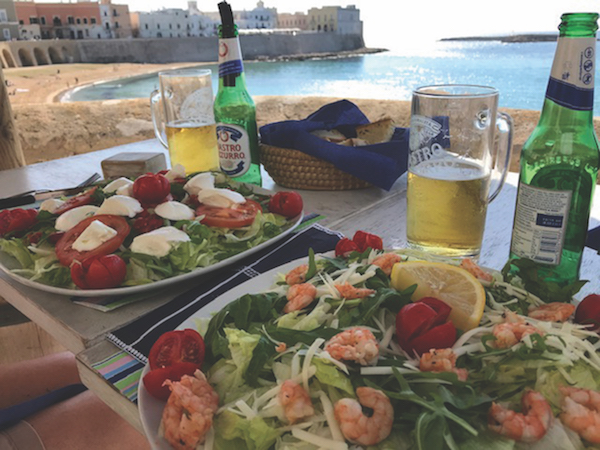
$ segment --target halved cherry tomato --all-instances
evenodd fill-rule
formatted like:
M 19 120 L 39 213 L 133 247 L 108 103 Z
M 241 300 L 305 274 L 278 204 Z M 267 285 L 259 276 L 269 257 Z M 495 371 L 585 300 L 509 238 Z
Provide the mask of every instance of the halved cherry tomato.
M 144 210 L 136 216 L 133 224 L 133 228 L 140 233 L 146 233 L 162 227 L 164 226 L 165 220 L 159 216 L 155 214 L 151 214 L 146 210 Z
M 406 305 L 399 311 L 396 317 L 396 329 L 399 345 L 410 354 L 414 352 L 420 355 L 434 348 L 439 349 L 451 347 L 456 340 L 456 329 L 452 323 L 447 320 L 451 311 L 451 307 L 439 300 L 431 297 L 427 297 L 416 302 Z
M 303 201 L 301 196 L 297 192 L 289 191 L 287 192 L 278 192 L 272 196 L 269 202 L 269 211 L 290 218 L 299 215 L 303 209 Z
M 167 367 L 179 362 L 187 362 L 194 363 L 199 370 L 204 360 L 205 346 L 202 336 L 196 331 L 192 329 L 186 329 L 184 330 L 176 330 L 165 333 L 159 337 L 150 350 L 148 358 L 151 370 L 162 367 Z
M 343 238 L 336 244 L 335 251 L 335 256 L 341 256 L 346 257 L 353 251 L 358 251 L 358 247 L 355 242 L 347 238 Z
M 260 204 L 247 198 L 245 203 L 238 204 L 231 208 L 224 208 L 200 204 L 196 210 L 196 216 L 205 216 L 200 222 L 209 226 L 225 228 L 240 228 L 252 224 L 258 211 L 262 211 Z
M 112 288 L 120 285 L 123 281 L 126 275 L 126 265 L 123 259 L 119 255 L 110 254 L 86 259 L 82 264 L 78 261 L 74 261 L 71 266 L 71 276 L 74 283 L 82 289 L 101 289 Z
M 378 236 L 374 234 L 358 230 L 354 235 L 352 240 L 356 243 L 360 252 L 364 252 L 369 247 L 376 250 L 380 250 L 383 249 L 383 244 L 382 239 Z
M 574 321 L 579 324 L 593 324 L 596 326 L 588 328 L 596 332 L 600 331 L 600 295 L 596 294 L 590 294 L 581 301 L 577 307 L 575 314 Z
M 170 390 L 168 386 L 164 385 L 165 380 L 180 381 L 183 375 L 192 375 L 198 368 L 195 363 L 183 362 L 179 362 L 167 367 L 158 368 L 150 371 L 144 376 L 143 381 L 145 387 L 150 394 L 154 397 L 161 400 L 166 401 L 170 394 Z
M 60 215 L 65 212 L 80 206 L 91 204 L 93 201 L 93 195 L 97 188 L 98 187 L 93 187 L 87 191 L 69 199 L 55 210 L 53 214 Z
M 123 217 L 114 215 L 96 215 L 86 218 L 70 229 L 60 238 L 56 244 L 55 249 L 59 262 L 66 266 L 70 266 L 73 261 L 76 260 L 82 263 L 86 260 L 93 257 L 110 254 L 116 251 L 121 245 L 130 232 L 130 228 L 127 222 Z M 102 244 L 93 250 L 80 252 L 72 248 L 72 245 L 79 236 L 94 220 L 98 220 L 117 231 L 117 235 Z
M 0 237 L 11 232 L 19 232 L 24 231 L 31 227 L 36 223 L 37 211 L 33 209 L 23 209 L 19 208 L 19 209 L 4 210 L 0 212 Z
M 161 203 L 170 192 L 170 184 L 167 178 L 163 175 L 159 173 L 155 174 L 151 173 L 147 173 L 138 177 L 134 182 L 133 187 L 133 196 L 142 203 L 153 204 Z

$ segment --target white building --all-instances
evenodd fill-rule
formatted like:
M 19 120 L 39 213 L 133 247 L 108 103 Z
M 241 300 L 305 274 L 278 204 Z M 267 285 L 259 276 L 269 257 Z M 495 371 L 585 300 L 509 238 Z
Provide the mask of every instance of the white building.
M 320 8 L 311 8 L 308 12 L 308 29 L 312 31 L 321 32 L 334 32 L 340 34 L 362 34 L 362 21 L 360 21 L 360 10 L 353 5 L 350 5 L 345 8 L 338 6 L 328 6 Z
M 136 12 L 131 15 L 133 27 L 137 30 L 137 36 L 141 38 L 173 38 L 194 37 L 215 35 L 215 25 L 209 17 L 203 14 L 197 9 L 195 0 L 188 2 L 188 10 L 172 8 L 149 12 Z
M 277 8 L 265 8 L 263 1 L 258 1 L 257 6 L 251 10 L 233 11 L 235 24 L 237 25 L 239 30 L 250 29 L 272 29 L 277 28 Z M 219 25 L 221 22 L 220 16 L 219 12 L 208 12 L 204 13 Z

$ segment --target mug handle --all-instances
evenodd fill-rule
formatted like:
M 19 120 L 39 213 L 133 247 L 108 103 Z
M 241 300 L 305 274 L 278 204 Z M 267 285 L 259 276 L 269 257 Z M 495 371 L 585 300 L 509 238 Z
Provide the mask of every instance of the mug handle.
M 164 114 L 162 106 L 162 98 L 161 94 L 159 90 L 153 90 L 150 96 L 150 101 L 152 120 L 155 134 L 164 147 L 168 149 L 168 144 L 165 138 L 166 135 L 165 130 L 165 125 Z
M 496 150 L 494 157 L 493 172 L 500 173 L 496 188 L 492 190 L 487 202 L 493 201 L 499 193 L 506 179 L 512 153 L 513 131 L 513 120 L 507 113 L 498 112 L 496 122 L 495 144 Z

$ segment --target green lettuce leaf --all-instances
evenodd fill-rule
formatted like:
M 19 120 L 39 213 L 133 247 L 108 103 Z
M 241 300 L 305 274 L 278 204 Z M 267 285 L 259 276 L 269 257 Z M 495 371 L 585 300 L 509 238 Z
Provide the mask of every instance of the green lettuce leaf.
M 301 311 L 293 311 L 282 316 L 277 322 L 277 327 L 306 331 L 310 331 L 315 329 L 322 325 L 331 315 L 327 313 L 331 308 L 331 304 L 327 303 L 322 303 L 307 314 L 301 314 Z
M 275 442 L 280 434 L 277 430 L 267 424 L 265 420 L 259 417 L 249 420 L 234 413 L 229 411 L 225 411 L 215 418 L 214 425 L 217 438 L 215 444 L 215 449 L 224 449 L 245 448 L 249 450 L 268 450 Z
M 21 239 L 0 239 L 0 250 L 8 254 L 18 260 L 22 268 L 33 268 L 34 262 L 31 254 L 28 250 L 26 246 Z
M 322 383 L 332 386 L 341 390 L 348 394 L 349 396 L 354 397 L 354 388 L 349 378 L 334 365 L 320 358 L 315 358 L 311 359 L 317 370 L 315 374 L 316 378 Z

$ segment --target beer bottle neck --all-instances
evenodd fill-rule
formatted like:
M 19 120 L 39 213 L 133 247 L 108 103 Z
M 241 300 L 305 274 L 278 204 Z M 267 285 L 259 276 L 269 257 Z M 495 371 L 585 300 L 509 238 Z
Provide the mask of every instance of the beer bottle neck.
M 220 35 L 219 42 L 219 88 L 223 87 L 230 88 L 246 89 L 246 85 L 245 80 L 241 50 L 239 39 L 237 35 L 237 28 L 235 28 L 235 35 L 231 37 L 224 37 L 225 33 L 222 32 L 223 28 L 219 28 Z

